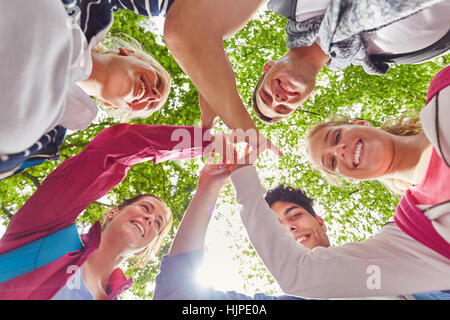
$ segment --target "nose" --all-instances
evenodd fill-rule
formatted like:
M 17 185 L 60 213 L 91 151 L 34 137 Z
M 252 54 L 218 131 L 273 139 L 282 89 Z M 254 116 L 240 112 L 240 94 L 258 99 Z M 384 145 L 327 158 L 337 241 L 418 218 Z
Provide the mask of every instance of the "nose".
M 275 101 L 280 102 L 286 102 L 288 100 L 286 96 L 282 93 L 276 90 L 275 89 L 274 96 Z
M 346 146 L 343 142 L 342 144 L 336 145 L 334 148 L 334 153 L 337 158 L 340 159 L 344 160 L 345 156 L 346 148 Z
M 151 101 L 160 101 L 161 99 L 161 95 L 157 88 L 152 88 L 149 93 L 148 96 L 148 100 Z
M 154 221 L 154 215 L 150 213 L 149 213 L 145 215 L 144 219 L 148 224 L 149 226 L 153 226 L 152 225 Z

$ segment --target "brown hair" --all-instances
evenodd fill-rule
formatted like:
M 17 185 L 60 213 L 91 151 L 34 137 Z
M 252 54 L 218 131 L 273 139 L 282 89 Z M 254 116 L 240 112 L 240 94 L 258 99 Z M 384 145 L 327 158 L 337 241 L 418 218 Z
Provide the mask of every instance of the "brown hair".
M 252 104 L 255 115 L 262 121 L 267 124 L 273 124 L 279 121 L 280 119 L 268 117 L 263 114 L 260 110 L 257 103 L 257 91 L 261 85 L 265 77 L 265 74 L 263 73 L 260 78 L 254 90 L 252 97 Z

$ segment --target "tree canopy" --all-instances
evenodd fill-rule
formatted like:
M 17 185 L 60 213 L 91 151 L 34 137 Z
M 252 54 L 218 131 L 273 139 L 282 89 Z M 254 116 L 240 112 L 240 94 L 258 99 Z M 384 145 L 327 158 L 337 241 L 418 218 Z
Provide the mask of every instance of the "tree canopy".
M 344 183 L 339 186 L 332 185 L 319 173 L 310 167 L 304 154 L 303 138 L 307 128 L 315 123 L 322 122 L 335 112 L 369 120 L 377 126 L 390 117 L 396 117 L 408 110 L 420 110 L 424 105 L 426 92 L 432 77 L 448 63 L 449 55 L 418 65 L 392 65 L 386 76 L 372 76 L 365 73 L 361 67 L 350 67 L 340 73 L 324 68 L 319 75 L 315 95 L 288 119 L 271 126 L 262 123 L 251 113 L 261 133 L 278 145 L 285 155 L 281 159 L 265 152 L 256 163 L 264 186 L 269 189 L 283 182 L 303 188 L 314 199 L 319 212 L 329 227 L 329 233 L 333 246 L 352 241 L 360 241 L 372 236 L 393 214 L 398 198 L 378 182 Z M 154 280 L 159 271 L 160 258 L 168 252 L 172 240 L 183 215 L 196 189 L 201 160 L 172 161 L 159 164 L 145 163 L 133 166 L 124 181 L 113 189 L 105 198 L 91 204 L 78 219 L 80 228 L 85 228 L 100 218 L 107 209 L 125 198 L 129 198 L 139 193 L 153 193 L 161 197 L 171 209 L 174 215 L 174 225 L 159 255 L 143 269 L 126 271 L 128 276 L 133 276 L 135 283 L 131 296 L 147 299 L 152 297 Z M 111 33 L 126 33 L 141 42 L 146 50 L 151 53 L 172 76 L 173 81 L 171 93 L 165 108 L 146 119 L 135 120 L 131 123 L 177 125 L 199 125 L 198 92 L 187 76 L 179 67 L 165 47 L 162 36 L 152 33 L 152 19 L 138 16 L 128 10 L 116 13 Z M 263 64 L 269 59 L 276 59 L 287 51 L 284 28 L 286 19 L 268 11 L 259 14 L 234 36 L 224 41 L 227 53 L 236 75 L 239 92 L 250 113 L 252 91 L 260 76 Z M 11 218 L 54 168 L 64 160 L 80 152 L 99 131 L 115 123 L 113 119 L 103 116 L 83 131 L 70 132 L 60 150 L 61 157 L 60 161 L 48 161 L 43 165 L 28 169 L 23 173 L 0 182 L 0 218 L 3 225 L 7 226 Z M 240 253 L 234 258 L 243 266 L 239 273 L 249 290 L 261 290 L 267 293 L 278 293 L 274 281 L 257 256 L 237 218 L 239 208 L 234 204 L 235 198 L 232 188 L 227 186 L 221 194 L 215 219 L 224 225 L 224 236 L 231 237 L 235 252 Z M 232 232 L 225 230 L 230 224 L 239 228 Z M 223 124 L 219 122 L 219 129 L 227 130 Z M 222 208 L 229 204 L 231 213 Z

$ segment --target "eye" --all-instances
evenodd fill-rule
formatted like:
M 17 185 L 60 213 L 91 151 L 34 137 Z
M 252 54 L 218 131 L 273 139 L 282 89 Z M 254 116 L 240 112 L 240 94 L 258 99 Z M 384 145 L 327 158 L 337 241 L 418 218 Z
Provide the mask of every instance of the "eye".
M 160 89 L 160 88 L 163 84 L 161 76 L 157 71 L 156 74 L 157 79 L 156 84 L 156 88 Z
M 297 214 L 293 214 L 291 217 L 291 220 L 294 220 L 300 217 L 301 215 L 301 213 L 295 213 Z
M 332 169 L 333 170 L 335 169 L 336 165 L 336 158 L 333 156 L 332 155 L 330 162 L 330 166 Z
M 341 138 L 341 131 L 339 131 L 341 130 L 337 131 L 335 139 L 335 144 L 339 143 L 339 142 Z

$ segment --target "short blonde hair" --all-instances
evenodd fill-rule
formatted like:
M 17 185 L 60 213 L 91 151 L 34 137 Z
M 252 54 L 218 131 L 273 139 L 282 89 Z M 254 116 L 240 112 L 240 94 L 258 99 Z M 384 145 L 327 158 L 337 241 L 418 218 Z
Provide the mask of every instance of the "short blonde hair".
M 406 136 L 417 135 L 423 131 L 422 127 L 420 123 L 420 118 L 413 110 L 407 113 L 403 113 L 398 119 L 386 119 L 379 129 L 397 136 Z M 306 135 L 306 140 L 310 141 L 315 134 L 320 130 L 327 127 L 342 125 L 356 125 L 350 117 L 334 114 L 327 121 L 314 125 L 307 130 Z M 377 180 L 387 187 L 392 192 L 396 194 L 402 194 L 412 186 L 410 183 L 400 179 L 386 178 L 378 178 Z M 307 148 L 307 154 L 309 158 L 311 166 L 321 172 L 325 177 L 328 182 L 334 185 L 342 186 L 342 179 L 349 181 L 349 180 L 323 169 L 322 167 L 313 162 L 310 152 L 310 148 Z
M 109 35 L 102 40 L 94 49 L 94 52 L 102 54 L 114 53 L 118 53 L 120 48 L 124 48 L 133 52 L 133 55 L 141 59 L 146 62 L 155 69 L 166 86 L 170 89 L 171 83 L 171 75 L 160 65 L 156 59 L 143 49 L 142 45 L 134 38 L 125 34 L 120 34 L 118 35 Z M 167 93 L 161 99 L 153 109 L 136 110 L 116 109 L 103 107 L 109 115 L 123 122 L 127 122 L 136 118 L 146 118 L 156 111 L 160 110 L 166 102 L 169 94 L 171 90 L 167 90 Z
M 151 194 L 141 194 L 137 196 L 129 199 L 126 199 L 116 207 L 120 210 L 129 205 L 145 197 L 151 197 L 157 199 L 162 204 L 166 211 L 167 215 L 167 220 L 162 230 L 143 251 L 143 252 L 138 255 L 133 256 L 127 259 L 131 265 L 131 269 L 139 268 L 144 266 L 160 249 L 162 245 L 164 238 L 169 232 L 172 226 L 173 222 L 173 215 L 170 209 L 162 199 L 155 195 Z M 107 211 L 103 215 L 101 223 L 102 227 L 103 232 L 107 226 L 109 219 L 108 221 Z

